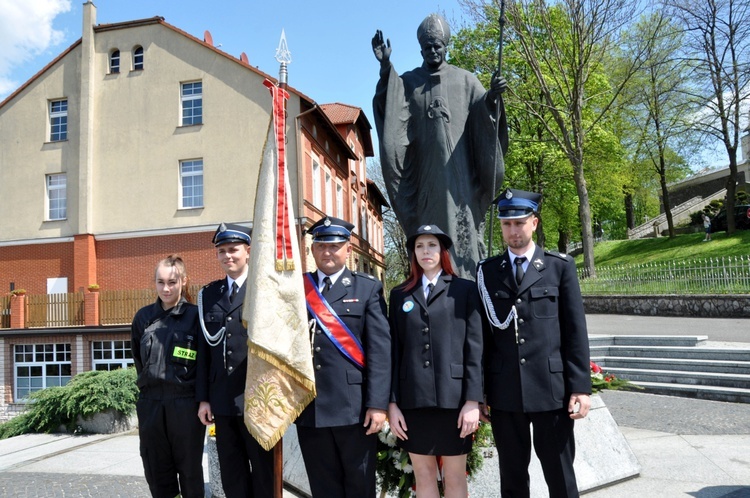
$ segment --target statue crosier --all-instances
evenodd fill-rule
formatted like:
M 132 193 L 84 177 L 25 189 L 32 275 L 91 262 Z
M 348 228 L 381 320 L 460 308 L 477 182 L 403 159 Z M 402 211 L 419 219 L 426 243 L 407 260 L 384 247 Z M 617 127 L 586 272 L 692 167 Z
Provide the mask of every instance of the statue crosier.
M 500 189 L 504 174 L 503 157 L 508 145 L 507 123 L 501 94 L 507 89 L 507 82 L 498 74 L 493 75 L 490 88 L 487 92 L 474 74 L 445 62 L 446 50 L 450 37 L 450 27 L 439 14 L 430 14 L 416 30 L 424 64 L 399 76 L 390 61 L 391 45 L 379 29 L 372 40 L 373 53 L 380 64 L 380 76 L 373 101 L 375 121 L 380 145 L 380 159 L 387 191 L 396 216 L 406 234 L 414 233 L 421 224 L 435 224 L 443 229 L 453 241 L 452 254 L 460 277 L 475 279 L 476 263 L 486 256 L 483 240 L 485 215 L 494 197 L 493 187 Z

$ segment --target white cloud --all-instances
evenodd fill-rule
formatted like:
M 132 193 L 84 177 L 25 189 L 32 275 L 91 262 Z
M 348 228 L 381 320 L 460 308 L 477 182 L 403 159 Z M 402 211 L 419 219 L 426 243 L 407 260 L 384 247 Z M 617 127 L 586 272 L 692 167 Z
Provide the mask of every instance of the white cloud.
M 53 28 L 52 23 L 57 15 L 70 11 L 71 5 L 70 0 L 0 0 L 0 63 L 0 95 L 7 94 L 18 86 L 21 82 L 12 81 L 11 74 L 14 68 L 62 41 L 64 37 L 64 33 Z

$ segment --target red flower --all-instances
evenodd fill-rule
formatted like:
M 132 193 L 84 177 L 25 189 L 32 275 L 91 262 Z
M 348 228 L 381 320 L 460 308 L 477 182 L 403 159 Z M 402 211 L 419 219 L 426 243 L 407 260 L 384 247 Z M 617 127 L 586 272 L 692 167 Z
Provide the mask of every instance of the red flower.
M 593 373 L 600 373 L 602 372 L 602 368 L 598 365 L 592 361 L 590 361 L 590 368 Z

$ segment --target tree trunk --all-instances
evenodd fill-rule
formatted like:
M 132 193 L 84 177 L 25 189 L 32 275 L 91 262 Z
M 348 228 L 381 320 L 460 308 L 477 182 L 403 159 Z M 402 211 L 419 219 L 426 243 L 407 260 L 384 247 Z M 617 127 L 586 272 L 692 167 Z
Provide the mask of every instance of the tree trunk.
M 633 197 L 631 193 L 626 193 L 624 197 L 625 212 L 626 216 L 626 221 L 627 229 L 631 230 L 635 228 L 634 217 L 634 212 Z
M 570 237 L 568 232 L 562 229 L 558 229 L 558 240 L 557 244 L 558 252 L 563 253 L 567 253 L 570 242 Z
M 736 227 L 735 214 L 735 203 L 737 176 L 737 148 L 729 148 L 728 150 L 730 175 L 726 183 L 726 202 L 725 204 L 727 216 L 727 236 L 732 235 L 735 231 Z
M 596 277 L 594 257 L 594 249 L 590 206 L 582 159 L 580 159 L 574 165 L 574 178 L 579 201 L 579 216 L 581 224 L 582 243 L 584 259 L 584 265 L 585 275 L 589 277 Z

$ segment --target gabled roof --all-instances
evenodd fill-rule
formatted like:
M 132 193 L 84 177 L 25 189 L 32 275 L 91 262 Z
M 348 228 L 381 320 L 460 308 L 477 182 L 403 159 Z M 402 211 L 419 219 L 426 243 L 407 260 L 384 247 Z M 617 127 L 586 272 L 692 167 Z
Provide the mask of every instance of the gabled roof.
M 327 104 L 321 104 L 321 108 L 335 125 L 352 124 L 358 127 L 360 136 L 366 157 L 373 157 L 374 155 L 372 140 L 370 132 L 372 128 L 367 118 L 362 109 L 358 107 L 340 103 L 331 103 Z
M 390 207 L 385 197 L 374 181 L 368 178 L 366 184 L 368 197 L 373 200 L 378 200 L 381 206 Z

